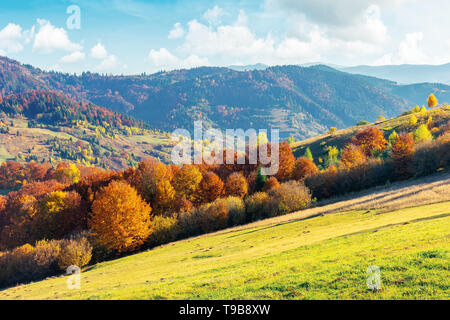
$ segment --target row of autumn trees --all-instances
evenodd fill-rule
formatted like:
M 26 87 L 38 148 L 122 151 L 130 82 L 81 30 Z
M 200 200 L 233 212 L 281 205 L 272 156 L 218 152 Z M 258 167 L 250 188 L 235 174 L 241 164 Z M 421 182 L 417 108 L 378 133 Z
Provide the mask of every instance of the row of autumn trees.
M 280 143 L 279 170 L 274 177 L 263 176 L 260 165 L 186 165 L 182 166 L 168 165 L 152 159 L 143 160 L 137 167 L 118 172 L 63 163 L 54 168 L 47 164 L 5 162 L 0 167 L 0 186 L 4 188 L 21 186 L 20 189 L 0 198 L 0 246 L 4 251 L 0 253 L 0 267 L 9 270 L 1 285 L 30 280 L 30 269 L 35 276 L 31 280 L 48 275 L 69 263 L 83 265 L 91 260 L 99 261 L 117 254 L 154 246 L 176 240 L 302 209 L 310 205 L 312 196 L 320 199 L 418 175 L 423 175 L 448 168 L 450 161 L 450 126 L 446 124 L 439 127 L 434 136 L 419 128 L 411 132 L 391 133 L 387 138 L 378 128 L 370 127 L 357 133 L 342 150 L 340 158 L 321 171 L 308 157 L 295 158 L 288 143 Z M 22 265 L 31 266 L 24 271 Z

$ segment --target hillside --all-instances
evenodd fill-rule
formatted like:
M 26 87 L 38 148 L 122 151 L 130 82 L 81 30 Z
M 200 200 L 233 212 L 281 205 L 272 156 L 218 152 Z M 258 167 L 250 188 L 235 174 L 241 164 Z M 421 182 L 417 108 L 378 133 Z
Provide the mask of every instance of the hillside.
M 145 157 L 152 156 L 168 161 L 168 149 L 171 145 L 168 135 L 157 130 L 152 130 L 141 121 L 138 121 L 127 115 L 119 114 L 87 102 L 79 102 L 64 94 L 47 91 L 30 90 L 20 94 L 12 94 L 0 99 L 0 163 L 9 160 L 15 160 L 21 162 L 28 162 L 32 160 L 40 162 L 47 161 L 55 164 L 61 161 L 80 163 L 113 169 L 123 169 L 138 162 Z
M 316 163 L 320 164 L 319 158 L 326 159 L 327 155 L 327 147 L 336 147 L 341 150 L 345 145 L 354 136 L 357 131 L 365 129 L 369 127 L 375 127 L 383 131 L 386 139 L 394 129 L 398 133 L 405 131 L 410 131 L 415 128 L 410 126 L 411 113 L 407 113 L 384 121 L 364 125 L 352 126 L 343 130 L 339 130 L 332 134 L 327 133 L 291 144 L 295 156 L 299 157 L 304 155 L 306 148 L 310 148 Z M 428 110 L 426 115 L 422 117 L 417 114 L 415 114 L 424 124 L 430 115 L 431 116 L 435 124 L 440 125 L 450 122 L 450 106 L 445 106 L 429 110 Z
M 445 299 L 449 299 L 448 244 L 448 231 L 450 227 L 450 212 L 448 199 L 449 177 L 443 175 L 415 182 L 417 190 L 405 183 L 397 184 L 386 190 L 372 190 L 373 195 L 343 201 L 214 233 L 173 243 L 142 253 L 88 267 L 81 275 L 82 290 L 66 290 L 66 277 L 57 277 L 0 291 L 0 299 Z M 373 264 L 381 268 L 382 289 L 377 292 L 368 291 L 366 286 L 367 268 Z M 428 205 L 410 207 L 413 201 L 425 191 Z M 391 197 L 401 201 L 391 207 Z M 338 210 L 333 214 L 324 214 Z
M 279 128 L 283 137 L 308 138 L 324 132 L 330 126 L 341 128 L 353 125 L 363 119 L 373 122 L 379 114 L 388 117 L 395 116 L 417 104 L 423 104 L 430 92 L 434 92 L 440 101 L 450 101 L 450 90 L 446 86 L 423 84 L 404 90 L 394 82 L 380 79 L 345 73 L 325 66 L 314 66 L 306 68 L 295 66 L 285 66 L 271 67 L 263 70 L 237 71 L 226 68 L 208 67 L 157 73 L 152 75 L 114 76 L 85 73 L 79 76 L 52 72 L 46 72 L 28 65 L 22 65 L 16 61 L 2 57 L 0 61 L 0 73 L 1 95 L 15 94 L 33 90 L 50 90 L 64 93 L 80 101 L 88 101 L 111 110 L 126 113 L 138 119 L 143 120 L 155 127 L 168 131 L 178 128 L 191 128 L 194 120 L 203 120 L 207 126 L 213 126 L 221 128 Z
M 450 63 L 442 65 L 396 65 L 374 66 L 365 66 L 343 67 L 338 68 L 343 71 L 355 74 L 359 74 L 386 79 L 404 84 L 420 83 L 424 82 L 435 83 L 439 82 L 450 85 Z

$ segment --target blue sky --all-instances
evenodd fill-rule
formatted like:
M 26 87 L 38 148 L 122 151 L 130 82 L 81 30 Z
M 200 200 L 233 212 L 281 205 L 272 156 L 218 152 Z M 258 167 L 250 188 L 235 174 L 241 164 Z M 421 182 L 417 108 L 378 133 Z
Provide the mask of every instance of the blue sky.
M 347 65 L 370 64 L 438 64 L 450 62 L 450 34 L 447 21 L 450 10 L 450 1 L 446 0 L 282 0 L 198 1 L 176 0 L 165 1 L 159 0 L 103 0 L 97 1 L 77 0 L 14 0 L 0 3 L 0 54 L 44 69 L 78 73 L 87 70 L 101 73 L 132 74 L 206 65 L 228 66 L 261 63 L 270 65 L 285 64 L 300 64 L 319 61 L 332 64 Z M 67 8 L 74 5 L 80 9 L 80 28 L 70 28 L 67 24 L 68 17 Z

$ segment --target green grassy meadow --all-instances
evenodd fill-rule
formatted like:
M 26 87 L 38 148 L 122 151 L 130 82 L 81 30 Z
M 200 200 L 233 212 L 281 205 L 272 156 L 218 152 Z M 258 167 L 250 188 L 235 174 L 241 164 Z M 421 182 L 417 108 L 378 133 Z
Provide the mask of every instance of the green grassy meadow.
M 270 219 L 246 226 L 173 243 L 141 253 L 88 267 L 81 274 L 81 290 L 69 290 L 66 286 L 67 276 L 54 277 L 43 281 L 15 287 L 0 291 L 0 299 L 450 299 L 450 201 L 383 213 L 372 210 L 350 211 L 324 215 L 306 219 L 277 223 L 275 219 Z M 366 288 L 367 268 L 373 265 L 379 266 L 381 270 L 382 290 L 373 292 Z

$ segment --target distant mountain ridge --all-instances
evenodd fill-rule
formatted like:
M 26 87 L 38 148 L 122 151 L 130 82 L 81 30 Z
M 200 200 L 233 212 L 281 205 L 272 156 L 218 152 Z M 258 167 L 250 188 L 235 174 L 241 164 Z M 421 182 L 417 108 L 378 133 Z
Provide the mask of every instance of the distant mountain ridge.
M 359 74 L 386 79 L 398 82 L 402 84 L 425 83 L 423 82 L 436 83 L 441 83 L 450 85 L 450 63 L 440 65 L 397 65 L 375 66 L 365 66 L 343 67 L 338 67 L 339 70 L 355 74 Z
M 222 67 L 202 67 L 186 70 L 178 70 L 147 75 L 123 76 L 100 75 L 88 72 L 78 76 L 54 72 L 46 72 L 7 58 L 0 57 L 0 96 L 23 93 L 32 90 L 44 90 L 60 92 L 80 101 L 87 101 L 117 112 L 125 113 L 159 128 L 170 131 L 176 128 L 184 128 L 191 129 L 195 120 L 202 120 L 206 126 L 222 128 L 265 129 L 278 128 L 282 137 L 294 136 L 304 138 L 316 135 L 325 131 L 331 126 L 342 128 L 353 125 L 361 120 L 374 121 L 379 114 L 388 117 L 395 116 L 417 104 L 424 104 L 428 95 L 433 92 L 441 102 L 450 100 L 450 86 L 434 84 L 421 84 L 410 86 L 401 86 L 392 81 L 359 75 L 354 75 L 322 65 L 318 65 L 306 68 L 298 66 L 275 66 L 262 70 L 238 71 Z

